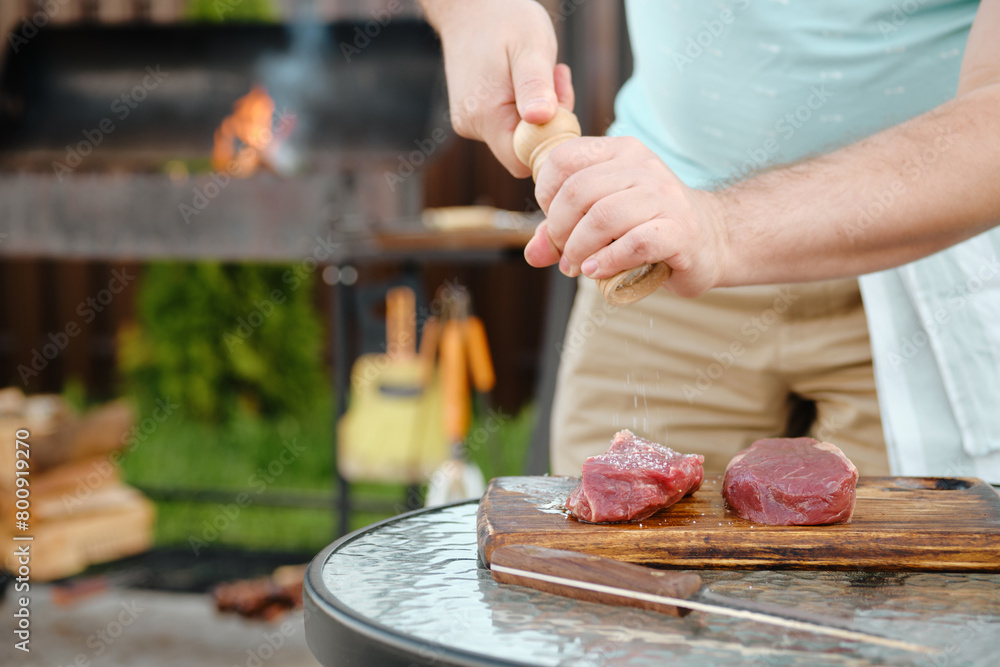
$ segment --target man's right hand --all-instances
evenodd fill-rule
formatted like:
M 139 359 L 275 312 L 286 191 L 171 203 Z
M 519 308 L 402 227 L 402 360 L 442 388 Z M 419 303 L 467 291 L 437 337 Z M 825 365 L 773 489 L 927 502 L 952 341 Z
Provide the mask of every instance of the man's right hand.
M 534 0 L 421 0 L 428 18 L 440 34 L 443 46 L 452 125 L 459 136 L 484 141 L 502 164 L 516 177 L 530 177 L 531 171 L 519 161 L 513 152 L 513 131 L 520 120 L 538 124 L 552 120 L 558 105 L 573 110 L 574 96 L 568 65 L 556 64 L 557 44 L 552 22 L 544 8 Z

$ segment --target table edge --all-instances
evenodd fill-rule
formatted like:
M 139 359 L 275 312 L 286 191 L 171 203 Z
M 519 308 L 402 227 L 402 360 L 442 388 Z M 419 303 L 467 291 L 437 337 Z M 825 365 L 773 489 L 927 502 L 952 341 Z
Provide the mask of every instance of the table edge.
M 328 559 L 343 547 L 371 531 L 419 515 L 463 505 L 479 505 L 479 499 L 471 499 L 415 510 L 391 517 L 363 527 L 339 538 L 325 548 L 310 561 L 303 582 L 303 598 L 318 610 L 325 613 L 330 622 L 338 624 L 346 631 L 362 637 L 374 645 L 386 647 L 419 663 L 463 667 L 531 667 L 527 663 L 512 661 L 500 661 L 483 655 L 432 643 L 395 630 L 387 626 L 355 612 L 335 598 L 331 599 L 323 594 L 322 570 Z M 310 639 L 310 615 L 305 618 L 307 644 L 318 661 L 324 652 L 317 651 Z M 313 631 L 318 621 L 313 620 Z M 362 664 L 373 664 L 367 661 Z

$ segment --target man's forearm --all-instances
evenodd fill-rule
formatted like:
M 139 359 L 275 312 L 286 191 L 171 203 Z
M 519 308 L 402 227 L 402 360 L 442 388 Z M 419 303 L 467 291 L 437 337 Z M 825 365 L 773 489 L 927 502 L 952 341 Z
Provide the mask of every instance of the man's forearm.
M 721 285 L 807 281 L 858 275 L 904 264 L 947 247 L 979 233 L 1000 222 L 1000 124 L 996 111 L 1000 108 L 1000 84 L 992 84 L 966 94 L 916 118 L 814 160 L 767 172 L 719 192 L 717 200 L 730 232 L 731 260 Z
M 708 198 L 727 232 L 720 285 L 804 281 L 859 275 L 908 263 L 965 240 L 1000 223 L 1000 44 L 995 35 L 1000 23 L 1000 0 L 981 0 L 964 50 L 957 97 L 929 112 L 822 157 L 759 175 Z

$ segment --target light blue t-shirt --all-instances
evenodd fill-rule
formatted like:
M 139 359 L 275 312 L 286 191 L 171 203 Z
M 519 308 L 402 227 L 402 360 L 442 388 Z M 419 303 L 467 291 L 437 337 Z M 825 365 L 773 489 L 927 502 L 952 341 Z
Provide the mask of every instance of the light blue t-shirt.
M 656 152 L 691 187 L 706 187 L 751 175 L 763 167 L 795 161 L 842 146 L 925 112 L 955 96 L 961 60 L 979 0 L 722 0 L 699 2 L 692 0 L 626 0 L 628 23 L 634 58 L 634 72 L 616 99 L 616 121 L 608 134 L 636 136 Z
M 628 22 L 635 63 L 634 73 L 616 99 L 616 121 L 608 134 L 636 136 L 652 149 L 691 187 L 708 188 L 744 178 L 761 169 L 825 153 L 916 116 L 954 98 L 970 26 L 980 3 L 968 0 L 687 0 L 627 0 Z M 1000 320 L 1000 231 L 999 227 L 949 249 L 899 268 L 863 276 L 860 281 L 867 311 L 882 420 L 893 474 L 978 476 L 1000 485 Z M 862 201 L 847 225 L 867 214 L 876 225 L 880 203 Z M 951 145 L 950 137 L 940 137 L 922 154 L 929 161 Z M 907 188 L 919 188 L 922 171 L 900 177 Z

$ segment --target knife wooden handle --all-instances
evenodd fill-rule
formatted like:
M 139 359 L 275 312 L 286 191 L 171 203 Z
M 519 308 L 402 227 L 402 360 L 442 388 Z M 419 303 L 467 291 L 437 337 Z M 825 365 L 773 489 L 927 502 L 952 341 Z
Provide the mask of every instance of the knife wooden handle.
M 521 121 L 515 129 L 513 141 L 515 154 L 521 162 L 530 168 L 536 181 L 542 165 L 552 150 L 565 141 L 582 136 L 582 132 L 577 117 L 571 112 L 560 107 L 554 118 L 547 123 L 536 125 Z M 624 305 L 637 301 L 654 292 L 670 274 L 671 268 L 662 262 L 645 265 L 621 272 L 610 278 L 596 280 L 609 305 Z
M 629 596 L 629 592 L 685 599 L 699 590 L 703 582 L 697 574 L 658 570 L 607 558 L 570 551 L 527 545 L 512 545 L 497 548 L 492 554 L 490 564 L 493 578 L 500 583 L 515 584 L 530 587 L 570 598 L 619 606 L 627 606 L 656 611 L 675 616 L 682 616 L 690 612 L 672 605 Z M 618 593 L 577 587 L 574 582 L 618 589 Z M 536 578 L 540 575 L 548 579 Z

